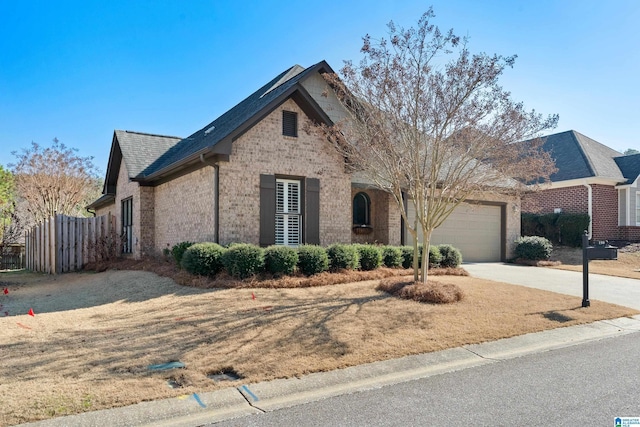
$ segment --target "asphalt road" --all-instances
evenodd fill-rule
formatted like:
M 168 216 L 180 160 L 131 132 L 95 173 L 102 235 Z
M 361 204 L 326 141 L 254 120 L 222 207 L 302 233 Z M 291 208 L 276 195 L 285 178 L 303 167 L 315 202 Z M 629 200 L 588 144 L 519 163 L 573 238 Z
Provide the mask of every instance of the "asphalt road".
M 590 426 L 613 426 L 616 416 L 640 416 L 640 332 L 613 338 L 604 339 L 584 344 L 516 358 L 364 392 L 345 395 L 271 412 L 248 416 L 215 424 L 219 426 L 486 426 L 557 426 L 561 425 Z

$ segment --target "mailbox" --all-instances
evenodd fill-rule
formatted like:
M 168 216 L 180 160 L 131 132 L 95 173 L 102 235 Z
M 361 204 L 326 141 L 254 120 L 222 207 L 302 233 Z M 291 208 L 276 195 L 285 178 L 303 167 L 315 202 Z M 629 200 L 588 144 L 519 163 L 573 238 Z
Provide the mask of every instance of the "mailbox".
M 593 246 L 587 246 L 587 256 L 589 260 L 617 260 L 617 252 L 618 248 L 613 246 L 609 245 L 607 241 L 595 241 Z

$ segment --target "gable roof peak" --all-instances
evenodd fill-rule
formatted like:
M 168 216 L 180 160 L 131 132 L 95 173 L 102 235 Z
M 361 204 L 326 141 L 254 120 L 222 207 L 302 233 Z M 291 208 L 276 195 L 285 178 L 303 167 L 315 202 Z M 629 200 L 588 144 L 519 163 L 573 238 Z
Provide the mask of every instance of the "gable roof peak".
M 135 131 L 127 130 L 119 130 L 117 129 L 113 131 L 116 133 L 121 133 L 132 134 L 148 136 L 155 137 L 166 138 L 181 139 L 181 137 L 175 136 L 166 135 L 151 133 Z
M 549 152 L 554 160 L 558 171 L 551 176 L 551 181 L 553 182 L 592 177 L 611 179 L 615 181 L 620 181 L 624 180 L 622 173 L 614 160 L 620 153 L 601 143 L 574 130 L 569 130 L 542 137 L 544 142 L 543 149 Z
M 260 97 L 261 98 L 273 90 L 289 80 L 299 74 L 305 70 L 305 68 L 297 64 L 292 67 L 274 84 L 263 93 Z

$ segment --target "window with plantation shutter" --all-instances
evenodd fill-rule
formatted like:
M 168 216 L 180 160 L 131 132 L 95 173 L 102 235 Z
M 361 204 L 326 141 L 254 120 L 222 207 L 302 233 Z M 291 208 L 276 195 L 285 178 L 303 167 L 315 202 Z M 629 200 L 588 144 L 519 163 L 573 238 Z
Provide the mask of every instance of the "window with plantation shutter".
M 298 246 L 301 242 L 302 221 L 300 201 L 301 184 L 298 180 L 276 179 L 276 205 L 275 244 L 279 245 L 294 246 Z
M 297 113 L 289 111 L 283 111 L 283 121 L 282 119 L 283 127 L 283 136 L 297 137 Z

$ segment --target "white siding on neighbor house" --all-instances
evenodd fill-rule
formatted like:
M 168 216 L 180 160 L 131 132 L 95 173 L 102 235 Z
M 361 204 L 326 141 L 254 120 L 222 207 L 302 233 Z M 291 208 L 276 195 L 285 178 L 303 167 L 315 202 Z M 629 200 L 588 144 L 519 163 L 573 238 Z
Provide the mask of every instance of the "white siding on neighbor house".
M 637 195 L 637 187 L 629 187 L 626 191 L 628 192 L 627 201 L 627 209 L 624 211 L 629 213 L 627 214 L 628 222 L 626 225 L 633 226 L 637 225 L 638 220 L 636 210 L 638 196 Z
M 627 197 L 628 189 L 620 189 L 618 196 L 619 205 L 618 209 L 619 215 L 619 225 L 623 226 L 628 225 L 627 202 Z
M 631 193 L 633 194 L 632 195 L 635 199 L 635 204 L 631 204 L 632 207 L 635 206 L 635 209 L 632 209 L 632 217 L 635 216 L 635 222 L 634 224 L 633 220 L 631 225 L 636 225 L 640 226 L 640 193 L 636 191 Z

